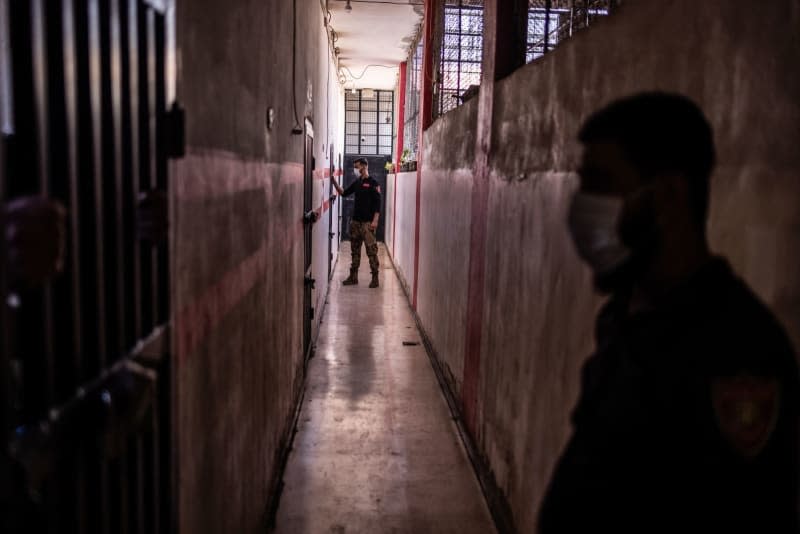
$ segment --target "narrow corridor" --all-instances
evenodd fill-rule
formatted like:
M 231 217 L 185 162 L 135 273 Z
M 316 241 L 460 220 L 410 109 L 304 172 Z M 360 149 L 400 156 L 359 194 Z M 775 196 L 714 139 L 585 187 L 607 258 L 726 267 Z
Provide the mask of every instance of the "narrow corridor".
M 0 0 L 0 534 L 502 533 L 509 534 L 608 532 L 717 532 L 800 533 L 800 75 L 800 0 L 103 0 Z M 380 243 L 380 287 L 372 290 L 368 256 L 362 255 L 360 285 L 343 287 L 351 262 L 348 235 Z
M 381 289 L 369 289 L 363 279 L 356 287 L 342 287 L 340 282 L 347 274 L 349 263 L 349 244 L 344 242 L 323 318 L 315 357 L 310 361 L 304 402 L 284 478 L 284 486 L 277 515 L 278 533 L 367 532 L 393 532 L 480 533 L 495 532 L 489 512 L 422 344 L 404 346 L 404 342 L 420 343 L 420 336 L 400 284 L 381 243 L 380 248 L 381 265 Z M 361 276 L 366 278 L 368 266 L 362 263 Z

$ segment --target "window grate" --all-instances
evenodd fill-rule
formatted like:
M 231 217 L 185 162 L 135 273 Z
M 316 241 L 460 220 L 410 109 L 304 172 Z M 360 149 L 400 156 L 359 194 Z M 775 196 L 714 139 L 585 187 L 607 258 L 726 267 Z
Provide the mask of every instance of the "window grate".
M 591 25 L 599 19 L 607 15 L 619 4 L 619 0 L 529 0 L 526 61 L 531 62 L 552 50 L 559 44 L 570 37 L 576 32 Z
M 345 153 L 349 155 L 392 155 L 392 143 L 394 127 L 394 91 L 361 89 L 354 91 L 347 91 L 345 98 Z
M 404 151 L 408 150 L 407 161 L 416 161 L 419 148 L 418 144 L 419 132 L 420 103 L 422 83 L 422 64 L 424 43 L 420 31 L 416 40 L 416 44 L 411 47 L 412 52 L 407 60 L 406 83 L 404 131 Z
M 441 115 L 455 108 L 463 102 L 465 94 L 471 87 L 480 85 L 483 40 L 483 0 L 447 0 L 444 7 L 438 79 L 435 106 L 436 114 Z

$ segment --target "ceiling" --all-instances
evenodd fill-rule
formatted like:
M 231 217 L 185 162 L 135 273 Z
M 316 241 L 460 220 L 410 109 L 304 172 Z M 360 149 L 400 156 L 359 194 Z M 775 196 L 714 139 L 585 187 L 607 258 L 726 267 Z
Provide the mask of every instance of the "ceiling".
M 340 67 L 345 79 L 345 88 L 394 89 L 399 71 L 399 63 L 406 59 L 410 42 L 416 34 L 422 19 L 422 0 L 350 0 L 352 11 L 346 11 L 346 0 L 328 0 L 328 8 L 331 13 L 331 25 L 338 36 L 336 46 L 339 50 Z

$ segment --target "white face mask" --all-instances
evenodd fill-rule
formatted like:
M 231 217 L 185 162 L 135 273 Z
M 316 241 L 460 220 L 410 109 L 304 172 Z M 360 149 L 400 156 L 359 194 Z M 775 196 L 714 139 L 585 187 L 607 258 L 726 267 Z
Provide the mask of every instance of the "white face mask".
M 624 201 L 621 197 L 606 195 L 601 195 L 578 192 L 573 197 L 569 212 L 568 223 L 570 231 L 578 253 L 583 260 L 591 267 L 596 274 L 607 274 L 613 271 L 626 261 L 630 257 L 631 251 L 621 241 L 618 234 L 617 227 Z
M 360 172 L 358 168 L 354 168 L 354 174 L 356 177 L 360 177 Z

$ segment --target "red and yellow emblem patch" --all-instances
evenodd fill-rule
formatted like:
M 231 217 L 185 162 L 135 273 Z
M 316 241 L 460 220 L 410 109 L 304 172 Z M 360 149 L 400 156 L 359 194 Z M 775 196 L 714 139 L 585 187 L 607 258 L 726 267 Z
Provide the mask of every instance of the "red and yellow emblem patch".
M 742 375 L 730 377 L 721 377 L 714 380 L 712 387 L 712 398 L 718 426 L 724 437 L 737 452 L 746 457 L 753 457 L 759 454 L 768 441 L 777 421 L 779 409 L 780 386 L 776 378 Z

